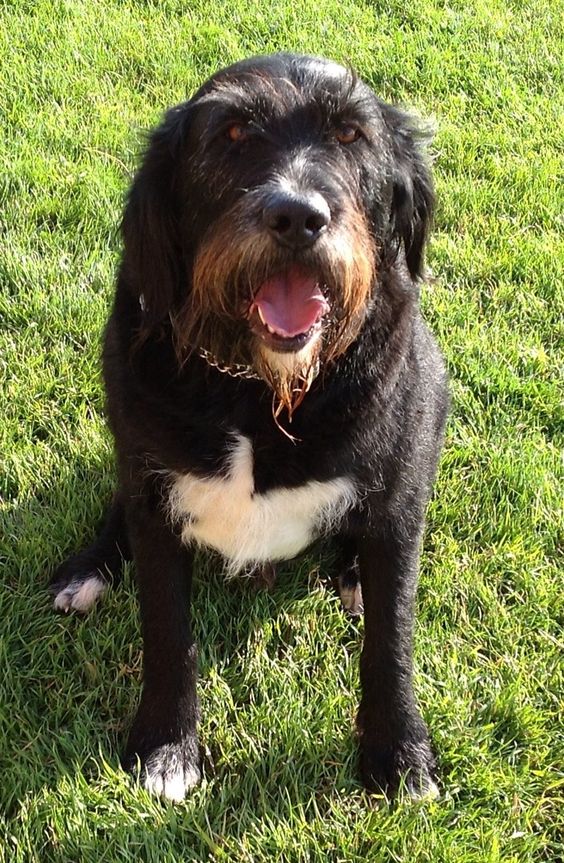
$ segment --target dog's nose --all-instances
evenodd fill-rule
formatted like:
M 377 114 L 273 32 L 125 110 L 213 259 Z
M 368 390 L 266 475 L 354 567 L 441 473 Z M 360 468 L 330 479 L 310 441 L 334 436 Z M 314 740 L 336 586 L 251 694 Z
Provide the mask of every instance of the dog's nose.
M 311 193 L 307 195 L 293 195 L 283 192 L 275 192 L 269 199 L 263 211 L 263 223 L 274 238 L 283 245 L 294 248 L 312 245 L 327 228 L 331 219 L 330 207 L 320 193 Z

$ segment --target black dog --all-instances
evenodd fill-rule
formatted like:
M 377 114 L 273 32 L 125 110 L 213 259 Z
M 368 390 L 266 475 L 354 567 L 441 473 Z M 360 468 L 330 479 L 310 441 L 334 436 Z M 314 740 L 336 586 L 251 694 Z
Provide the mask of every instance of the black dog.
M 194 546 L 219 550 L 230 570 L 270 568 L 275 561 L 294 557 L 322 534 L 335 536 L 340 555 L 340 582 L 344 605 L 358 612 L 362 594 L 366 631 L 361 663 L 362 696 L 358 716 L 362 776 L 366 787 L 394 794 L 402 777 L 413 797 L 436 792 L 433 758 L 425 725 L 417 709 L 412 688 L 413 608 L 424 516 L 441 445 L 448 398 L 443 361 L 417 310 L 422 261 L 433 203 L 433 189 L 421 135 L 410 117 L 379 100 L 364 83 L 339 65 L 317 58 L 280 54 L 246 60 L 216 74 L 188 102 L 172 109 L 153 136 L 130 193 L 123 223 L 124 251 L 113 311 L 106 331 L 104 362 L 109 414 L 119 462 L 119 489 L 97 542 L 59 567 L 53 586 L 57 608 L 87 610 L 129 555 L 135 560 L 144 637 L 144 688 L 124 759 L 130 770 L 140 763 L 145 787 L 177 800 L 200 778 L 197 735 L 196 654 L 190 626 L 190 587 Z

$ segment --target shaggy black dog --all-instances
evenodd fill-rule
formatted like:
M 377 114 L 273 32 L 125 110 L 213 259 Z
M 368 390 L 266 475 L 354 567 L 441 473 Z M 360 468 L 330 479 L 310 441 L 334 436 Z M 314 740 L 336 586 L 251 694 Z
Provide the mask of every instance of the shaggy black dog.
M 443 362 L 417 308 L 423 255 L 433 203 L 433 190 L 422 137 L 411 117 L 381 101 L 347 69 L 321 58 L 281 54 L 245 60 L 217 73 L 187 102 L 171 110 L 153 135 L 129 196 L 123 223 L 124 253 L 104 350 L 104 372 L 119 467 L 119 488 L 98 540 L 59 568 L 53 584 L 56 608 L 87 610 L 130 555 L 135 560 L 144 638 L 144 688 L 126 749 L 125 766 L 134 770 L 139 763 L 145 787 L 176 801 L 200 778 L 195 646 L 191 635 L 190 592 L 194 548 L 201 545 L 222 553 L 228 572 L 262 570 L 270 576 L 274 561 L 293 558 L 320 536 L 333 535 L 338 548 L 341 595 L 347 610 L 365 615 L 365 637 L 360 670 L 362 693 L 358 717 L 362 779 L 367 787 L 394 794 L 402 778 L 413 797 L 435 793 L 434 764 L 426 726 L 417 709 L 412 686 L 413 609 L 424 516 L 440 451 L 448 398 Z

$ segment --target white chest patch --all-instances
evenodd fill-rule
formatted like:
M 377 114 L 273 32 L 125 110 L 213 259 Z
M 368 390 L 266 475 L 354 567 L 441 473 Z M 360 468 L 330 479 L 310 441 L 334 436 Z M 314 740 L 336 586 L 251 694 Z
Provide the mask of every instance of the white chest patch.
M 311 481 L 299 487 L 275 489 L 264 494 L 255 493 L 254 487 L 252 447 L 249 438 L 236 434 L 229 460 L 229 470 L 226 476 L 202 479 L 190 474 L 173 474 L 169 499 L 170 512 L 173 519 L 183 522 L 182 537 L 187 544 L 193 542 L 216 549 L 226 558 L 229 571 L 235 572 L 253 563 L 290 559 L 304 549 L 317 537 L 336 524 L 357 499 L 354 484 L 349 478 L 343 477 L 323 482 Z

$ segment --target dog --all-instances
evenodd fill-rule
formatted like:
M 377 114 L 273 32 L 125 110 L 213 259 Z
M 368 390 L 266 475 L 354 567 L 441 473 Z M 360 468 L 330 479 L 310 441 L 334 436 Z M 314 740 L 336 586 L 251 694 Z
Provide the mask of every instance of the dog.
M 227 573 L 256 571 L 270 578 L 275 562 L 294 558 L 320 537 L 334 538 L 342 602 L 351 613 L 364 612 L 365 632 L 360 668 L 361 697 L 357 720 L 361 777 L 366 788 L 392 797 L 402 786 L 414 798 L 437 794 L 436 768 L 427 728 L 417 708 L 412 685 L 414 602 L 424 518 L 440 453 L 448 404 L 448 385 L 441 355 L 420 314 L 418 300 L 434 200 L 426 137 L 413 117 L 381 100 L 352 71 L 322 58 L 283 53 L 246 59 L 214 74 L 189 101 L 171 109 L 152 135 L 127 200 L 122 226 L 123 254 L 102 354 L 109 420 L 116 443 L 119 486 L 96 542 L 58 567 L 52 584 L 56 609 L 88 611 L 130 557 L 135 561 L 144 646 L 142 695 L 122 761 L 155 794 L 179 801 L 200 778 L 196 652 L 190 624 L 190 595 L 194 550 L 201 547 L 221 553 Z

